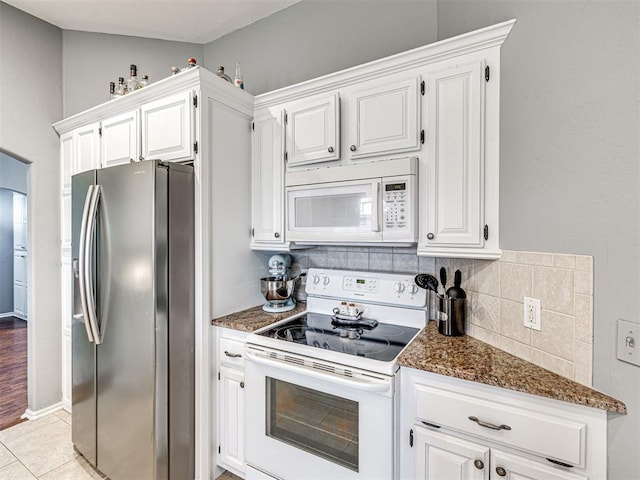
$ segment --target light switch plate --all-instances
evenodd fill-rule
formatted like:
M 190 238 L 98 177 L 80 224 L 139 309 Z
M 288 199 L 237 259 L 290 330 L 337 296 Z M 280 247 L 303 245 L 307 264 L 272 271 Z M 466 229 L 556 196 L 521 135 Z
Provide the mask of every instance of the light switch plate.
M 640 366 L 640 324 L 635 323 L 620 319 L 618 320 L 617 343 L 617 359 Z

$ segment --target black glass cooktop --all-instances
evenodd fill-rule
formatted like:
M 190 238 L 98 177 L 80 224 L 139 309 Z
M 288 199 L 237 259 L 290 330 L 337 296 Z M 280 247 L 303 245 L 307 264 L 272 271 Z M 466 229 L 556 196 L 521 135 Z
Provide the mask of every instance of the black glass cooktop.
M 260 335 L 284 341 L 293 342 L 327 350 L 383 361 L 390 361 L 396 358 L 399 353 L 413 338 L 419 332 L 418 328 L 401 326 L 368 320 L 364 317 L 360 324 L 347 326 L 335 321 L 332 316 L 315 313 L 308 313 L 260 333 Z

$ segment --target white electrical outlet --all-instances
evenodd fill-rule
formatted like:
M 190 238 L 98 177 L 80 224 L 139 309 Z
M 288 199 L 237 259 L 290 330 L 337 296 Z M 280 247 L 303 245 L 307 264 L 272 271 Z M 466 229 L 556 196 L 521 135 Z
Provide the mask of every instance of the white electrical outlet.
M 524 297 L 524 326 L 528 328 L 534 329 L 540 331 L 541 329 L 541 307 L 540 300 L 534 298 Z
M 640 366 L 640 325 L 638 324 L 619 319 L 618 323 L 617 359 Z

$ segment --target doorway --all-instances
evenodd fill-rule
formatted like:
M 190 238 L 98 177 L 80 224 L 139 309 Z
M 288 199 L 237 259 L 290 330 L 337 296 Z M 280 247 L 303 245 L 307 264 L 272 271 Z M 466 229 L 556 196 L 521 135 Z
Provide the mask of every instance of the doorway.
M 0 430 L 7 428 L 21 421 L 21 417 L 27 408 L 27 377 L 28 293 L 28 278 L 27 271 L 28 253 L 27 230 L 27 165 L 11 157 L 0 152 Z

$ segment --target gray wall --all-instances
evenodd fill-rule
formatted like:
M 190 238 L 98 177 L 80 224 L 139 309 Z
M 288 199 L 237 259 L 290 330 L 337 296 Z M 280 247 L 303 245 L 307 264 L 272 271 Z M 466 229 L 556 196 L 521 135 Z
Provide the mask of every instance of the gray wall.
M 62 117 L 62 30 L 0 2 L 0 150 L 13 157 L 30 162 L 28 178 L 29 212 L 29 289 L 30 293 L 29 318 L 28 405 L 31 410 L 36 411 L 61 401 L 61 333 L 59 280 L 60 276 L 59 159 L 58 139 L 50 125 Z
M 255 95 L 330 73 L 434 42 L 437 38 L 437 13 L 435 0 L 305 0 L 267 18 L 212 42 L 205 47 L 205 66 L 214 72 L 219 64 L 225 66 L 226 73 L 233 77 L 236 62 L 241 62 L 246 90 Z
M 640 368 L 616 360 L 616 321 L 620 318 L 639 322 L 639 238 L 640 228 L 638 151 L 638 98 L 640 55 L 639 2 L 594 1 L 564 2 L 470 0 L 466 1 L 439 1 L 438 6 L 439 38 L 445 38 L 511 18 L 518 20 L 502 49 L 500 206 L 501 247 L 506 249 L 588 254 L 594 256 L 594 387 L 625 401 L 630 414 L 610 421 L 609 448 L 611 480 L 637 478 L 640 467 Z
M 506 249 L 594 255 L 595 261 L 594 387 L 625 401 L 631 413 L 614 418 L 609 424 L 610 479 L 628 480 L 637 477 L 640 465 L 637 449 L 640 439 L 640 368 L 615 360 L 616 320 L 621 317 L 638 323 L 640 291 L 638 145 L 639 2 L 593 1 L 542 2 L 535 0 L 442 0 L 435 2 L 362 1 L 330 1 L 305 0 L 270 17 L 208 44 L 205 48 L 205 65 L 212 70 L 221 63 L 231 70 L 236 60 L 241 62 L 247 91 L 258 94 L 391 54 L 513 18 L 519 19 L 503 47 L 501 110 L 501 247 Z
M 0 153 L 0 187 L 18 192 L 18 193 L 27 194 L 27 183 L 28 165 L 17 160 L 1 152 Z
M 4 188 L 0 188 L 0 315 L 6 313 L 12 313 L 14 309 L 13 294 L 13 196 L 13 192 Z
M 64 117 L 68 117 L 109 100 L 109 81 L 117 82 L 118 77 L 129 78 L 130 63 L 138 66 L 138 78 L 147 73 L 152 83 L 171 75 L 171 66 L 185 67 L 188 58 L 193 57 L 202 65 L 204 56 L 204 45 L 159 40 L 135 37 L 92 33 L 65 30 L 62 34 L 63 38 L 63 71 Z

